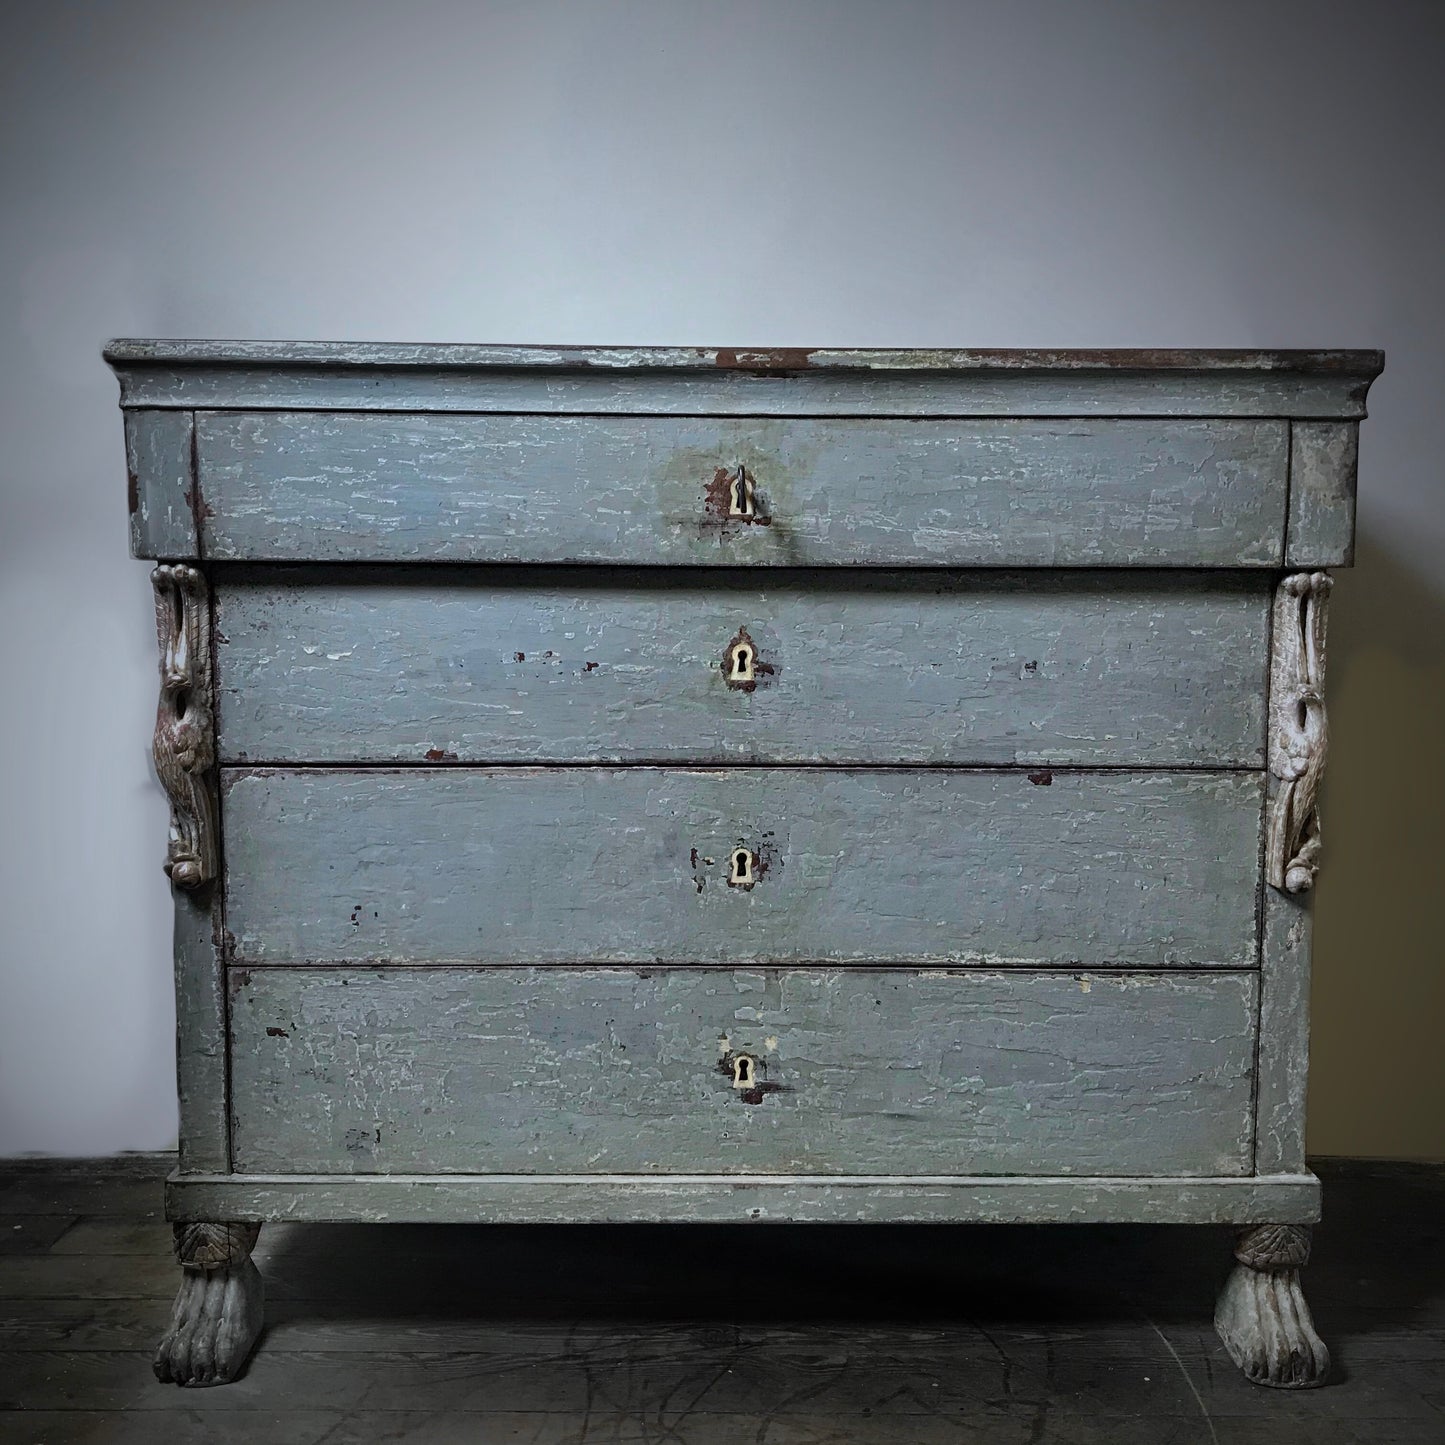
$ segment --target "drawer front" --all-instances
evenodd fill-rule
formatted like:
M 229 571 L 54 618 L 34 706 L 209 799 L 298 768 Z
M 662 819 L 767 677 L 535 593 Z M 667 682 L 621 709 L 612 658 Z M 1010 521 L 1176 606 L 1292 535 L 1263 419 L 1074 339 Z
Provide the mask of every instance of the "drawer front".
M 1239 1175 L 1249 1169 L 1256 985 L 1254 974 L 1099 975 L 833 971 L 614 971 L 354 968 L 231 972 L 233 1150 L 237 1170 L 267 1173 L 504 1173 L 761 1172 L 922 1174 Z
M 933 574 L 831 572 L 720 573 L 484 568 L 224 573 L 216 584 L 219 747 L 227 762 L 764 762 L 1262 766 L 1269 607 L 1268 577 L 1240 572 L 1204 575 L 1143 573 Z
M 1256 899 L 1263 786 L 1261 773 L 793 769 L 515 768 L 224 771 L 228 946 L 233 962 L 290 964 L 355 961 L 680 965 L 761 962 L 954 963 L 1253 967 L 1257 961 Z
M 1278 566 L 1282 557 L 1287 498 L 1288 424 L 1278 420 L 767 418 L 390 414 L 295 412 L 198 412 L 193 430 L 201 553 L 210 560 L 601 562 L 656 564 L 1019 566 Z

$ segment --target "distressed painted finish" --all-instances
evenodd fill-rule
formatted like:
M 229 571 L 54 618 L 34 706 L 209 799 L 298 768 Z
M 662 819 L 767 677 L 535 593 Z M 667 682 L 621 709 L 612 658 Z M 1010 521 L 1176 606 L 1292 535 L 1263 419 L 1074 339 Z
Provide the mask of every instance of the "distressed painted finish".
M 1327 728 L 1324 692 L 1326 605 L 1332 579 L 1324 572 L 1286 574 L 1277 585 L 1272 631 L 1268 750 L 1270 771 L 1262 917 L 1260 1047 L 1257 1068 L 1256 1167 L 1263 1169 L 1302 1169 L 1305 1156 L 1305 1120 L 1308 1067 L 1312 916 L 1308 901 L 1318 867 L 1321 840 L 1317 804 L 1327 750 Z M 1239 1285 L 1239 1300 L 1250 1298 L 1254 1285 Z
M 1269 581 L 1249 574 L 928 574 L 696 573 L 494 568 L 330 572 L 265 569 L 217 581 L 218 707 L 221 758 L 233 763 L 642 761 L 1262 766 Z M 757 675 L 750 690 L 728 684 L 725 652 L 741 627 L 755 646 Z
M 174 889 L 174 975 L 175 979 L 180 1168 L 185 1171 L 225 1171 L 229 1166 L 229 1125 L 225 974 L 223 954 L 223 907 L 220 887 L 214 885 L 195 890 Z
M 224 874 L 212 888 L 199 847 L 181 848 L 176 937 L 182 1148 L 166 1207 L 194 1239 L 246 1242 L 260 1219 L 1226 1221 L 1246 1226 L 1216 1324 L 1249 1379 L 1289 1387 L 1319 1382 L 1328 1363 L 1298 1285 L 1319 1186 L 1304 1168 L 1309 929 L 1322 746 L 1322 619 L 1289 591 L 1352 557 L 1358 423 L 1378 352 L 1004 352 L 455 347 L 158 341 L 111 344 L 126 420 L 134 552 L 197 567 L 216 588 Z M 259 1275 L 228 1246 L 218 1269 L 193 1257 L 156 1370 L 184 1384 L 230 1378 L 261 1327 Z
M 903 1222 L 1239 1224 L 1319 1220 L 1320 1183 L 1312 1173 L 1214 1178 L 1152 1178 L 908 1176 L 577 1175 L 405 1176 L 276 1175 L 172 1176 L 166 1187 L 167 1218 L 447 1223 L 568 1223 L 705 1222 L 722 1223 Z
M 195 421 L 204 554 L 217 560 L 669 563 L 701 565 L 1271 566 L 1283 557 L 1287 478 L 1287 424 L 1268 420 L 992 420 L 482 416 L 293 412 L 199 412 Z M 741 465 L 756 486 L 758 520 L 729 520 L 718 486 Z
M 1358 438 L 1358 423 L 1295 421 L 1291 428 L 1290 497 L 1285 564 L 1290 567 L 1313 568 L 1353 565 Z
M 1364 415 L 1365 393 L 1384 362 L 1379 351 L 1035 351 L 481 347 L 311 343 L 144 341 L 114 341 L 105 352 L 121 383 L 123 406 L 279 408 L 667 414 L 1041 416 L 1125 415 L 1356 418 Z
M 244 1172 L 685 1173 L 1224 1175 L 1246 1173 L 1250 1160 L 1256 981 L 1253 973 L 1122 975 L 680 970 L 657 972 L 445 968 L 418 970 L 255 969 L 232 972 L 231 1011 L 235 1167 Z M 755 1091 L 738 1088 L 730 1061 L 754 1059 Z
M 194 505 L 193 440 L 192 414 L 188 411 L 137 409 L 125 412 L 125 431 L 132 556 L 157 559 L 187 559 L 199 556 Z
M 1295 895 L 1269 888 L 1264 890 L 1260 982 L 1260 1042 L 1257 1066 L 1256 1115 L 1256 1168 L 1262 1172 L 1289 1172 L 1305 1168 L 1305 1133 L 1309 1046 L 1312 910 L 1309 894 Z
M 490 344 L 119 338 L 108 343 L 102 353 L 111 366 L 215 364 L 325 368 L 376 367 L 562 371 L 698 373 L 717 372 L 776 375 L 859 371 L 870 373 L 1099 373 L 1107 377 L 1149 372 L 1164 379 L 1175 373 L 1226 374 L 1248 372 L 1373 378 L 1383 367 L 1383 352 L 1345 349 L 1133 348 L 709 348 L 705 347 L 501 345 Z
M 324 961 L 674 964 L 839 961 L 1253 967 L 1257 961 L 1256 896 L 1262 801 L 1261 774 L 918 770 L 556 768 L 224 771 L 228 846 L 228 925 L 233 962 L 286 964 Z M 760 879 L 748 890 L 726 884 L 728 853 L 741 844 L 759 855 Z
M 219 884 L 220 850 L 212 685 L 211 598 L 202 572 L 186 564 L 161 564 L 152 573 L 159 652 L 160 692 L 151 749 L 157 774 L 169 798 L 170 822 L 164 871 L 171 881 L 174 907 L 173 947 L 177 1026 L 177 1087 L 180 1118 L 180 1159 L 182 1168 L 225 1169 L 229 1158 L 223 943 L 224 900 Z

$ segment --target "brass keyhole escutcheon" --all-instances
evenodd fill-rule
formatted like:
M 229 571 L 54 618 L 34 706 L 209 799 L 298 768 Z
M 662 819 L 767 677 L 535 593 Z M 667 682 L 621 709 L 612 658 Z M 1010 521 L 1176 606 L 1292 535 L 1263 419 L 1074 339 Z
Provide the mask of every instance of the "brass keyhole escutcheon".
M 757 1068 L 755 1059 L 751 1055 L 739 1053 L 733 1057 L 733 1087 L 737 1089 L 750 1089 L 755 1087 L 757 1082 Z
M 752 887 L 756 880 L 756 855 L 747 847 L 738 847 L 731 852 L 729 858 L 727 883 L 731 887 Z
M 720 670 L 726 686 L 731 690 L 750 694 L 775 676 L 776 668 L 766 660 L 759 647 L 749 633 L 747 627 L 743 625 L 728 642 L 719 663 Z
M 752 683 L 756 681 L 756 650 L 749 640 L 740 640 L 733 643 L 729 650 L 729 668 L 726 679 L 731 683 Z
M 729 481 L 728 492 L 728 513 L 729 517 L 750 519 L 755 516 L 754 483 L 743 466 L 739 465 Z

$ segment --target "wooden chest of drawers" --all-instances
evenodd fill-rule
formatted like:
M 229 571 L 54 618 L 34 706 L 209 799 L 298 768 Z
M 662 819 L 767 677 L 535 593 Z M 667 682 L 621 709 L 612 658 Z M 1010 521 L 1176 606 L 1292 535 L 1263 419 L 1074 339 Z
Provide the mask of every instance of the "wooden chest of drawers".
M 763 352 L 120 342 L 106 352 L 122 381 L 134 554 L 154 559 L 163 676 L 155 759 L 172 801 L 182 1157 L 167 1194 L 184 1280 L 156 1372 L 184 1384 L 221 1382 L 241 1368 L 261 1323 L 261 1283 L 249 1252 L 263 1220 L 873 1220 L 1235 1223 L 1242 1231 L 1216 1322 L 1249 1377 L 1286 1387 L 1319 1383 L 1328 1364 L 1298 1287 L 1319 1191 L 1303 1157 L 1309 933 L 1323 751 L 1324 569 L 1351 561 L 1356 430 L 1378 353 Z

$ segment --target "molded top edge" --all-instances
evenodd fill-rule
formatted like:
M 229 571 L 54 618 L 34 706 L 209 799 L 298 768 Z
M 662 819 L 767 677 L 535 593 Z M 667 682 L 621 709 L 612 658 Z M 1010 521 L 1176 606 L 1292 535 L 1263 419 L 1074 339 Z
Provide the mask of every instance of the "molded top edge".
M 357 342 L 116 339 L 104 346 L 103 358 L 113 366 L 154 365 L 176 366 L 199 365 L 493 369 L 788 372 L 845 371 L 961 373 L 1005 371 L 1085 372 L 1089 371 L 1284 372 L 1375 377 L 1383 370 L 1384 353 L 1377 350 L 1067 349 L 862 349 L 637 347 L 375 343 Z

